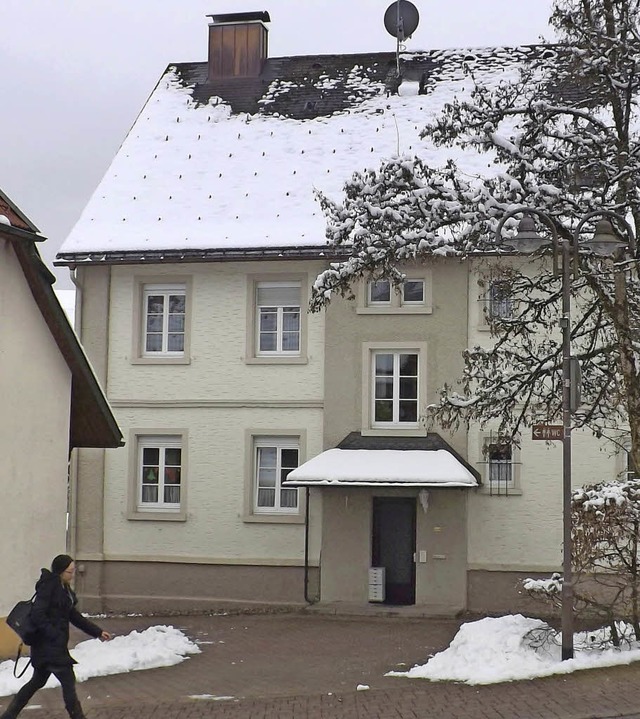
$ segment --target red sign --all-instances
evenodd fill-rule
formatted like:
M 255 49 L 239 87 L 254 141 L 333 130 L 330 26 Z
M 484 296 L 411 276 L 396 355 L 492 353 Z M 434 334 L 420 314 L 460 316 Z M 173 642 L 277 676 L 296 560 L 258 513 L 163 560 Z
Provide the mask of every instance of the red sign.
M 563 440 L 564 436 L 564 429 L 563 425 L 536 424 L 532 426 L 532 439 L 535 440 L 551 441 L 556 440 Z

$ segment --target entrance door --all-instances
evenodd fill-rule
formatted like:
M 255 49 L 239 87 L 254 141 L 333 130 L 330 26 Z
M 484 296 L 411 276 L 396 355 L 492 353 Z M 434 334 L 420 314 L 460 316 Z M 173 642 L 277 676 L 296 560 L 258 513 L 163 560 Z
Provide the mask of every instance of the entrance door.
M 415 603 L 415 565 L 414 561 L 415 543 L 416 501 L 411 498 L 398 498 L 374 497 L 373 502 L 372 557 L 372 566 L 385 567 L 385 604 L 410 605 Z

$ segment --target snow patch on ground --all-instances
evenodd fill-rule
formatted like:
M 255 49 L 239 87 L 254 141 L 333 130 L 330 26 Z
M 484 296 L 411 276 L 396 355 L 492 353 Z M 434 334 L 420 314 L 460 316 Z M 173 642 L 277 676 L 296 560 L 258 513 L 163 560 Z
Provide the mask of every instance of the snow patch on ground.
M 179 664 L 191 654 L 198 654 L 201 650 L 183 632 L 171 626 L 159 626 L 151 627 L 141 632 L 133 631 L 128 635 L 114 637 L 110 642 L 102 642 L 98 639 L 92 639 L 79 644 L 70 651 L 78 663 L 74 668 L 78 681 L 82 682 L 92 677 L 110 675 Z M 15 693 L 31 677 L 32 669 L 28 670 L 20 680 L 13 677 L 14 664 L 13 659 L 0 663 L 0 696 L 7 696 Z M 55 687 L 60 685 L 52 676 L 45 687 Z M 21 659 L 18 671 L 22 669 L 27 659 Z

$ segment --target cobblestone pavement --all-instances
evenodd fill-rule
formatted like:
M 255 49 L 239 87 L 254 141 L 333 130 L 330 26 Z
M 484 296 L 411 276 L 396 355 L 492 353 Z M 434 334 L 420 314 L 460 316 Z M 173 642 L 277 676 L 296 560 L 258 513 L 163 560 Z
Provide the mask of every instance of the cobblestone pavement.
M 474 687 L 455 683 L 437 683 L 384 676 L 387 671 L 424 663 L 430 654 L 446 648 L 460 624 L 455 621 L 412 618 L 341 617 L 292 613 L 201 616 L 108 618 L 97 620 L 107 629 L 120 635 L 155 624 L 170 624 L 181 629 L 200 645 L 202 651 L 178 666 L 91 679 L 77 686 L 88 719 L 424 719 L 431 716 L 446 719 L 608 719 L 613 717 L 640 718 L 640 664 L 535 680 Z M 65 719 L 60 689 L 41 690 L 22 715 L 30 719 Z M 0 707 L 5 708 L 9 698 L 0 697 Z M 368 690 L 357 690 L 357 685 L 368 685 Z

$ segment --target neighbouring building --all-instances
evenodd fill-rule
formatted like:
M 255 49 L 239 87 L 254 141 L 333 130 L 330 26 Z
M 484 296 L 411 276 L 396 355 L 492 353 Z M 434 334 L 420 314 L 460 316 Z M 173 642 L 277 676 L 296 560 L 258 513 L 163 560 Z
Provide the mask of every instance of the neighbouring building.
M 70 500 L 74 500 L 76 487 L 69 485 L 69 464 L 74 462 L 78 447 L 114 448 L 121 446 L 122 437 L 114 417 L 81 346 L 53 291 L 54 278 L 41 259 L 36 243 L 46 240 L 16 205 L 0 192 L 0 437 L 1 453 L 4 459 L 4 470 L 0 478 L 3 499 L 0 505 L 0 532 L 3 550 L 0 560 L 0 571 L 4 579 L 0 593 L 0 618 L 4 618 L 17 601 L 31 596 L 40 568 L 48 564 L 56 553 L 67 551 L 67 520 Z M 0 620 L 0 656 L 6 656 L 15 649 L 18 637 Z

